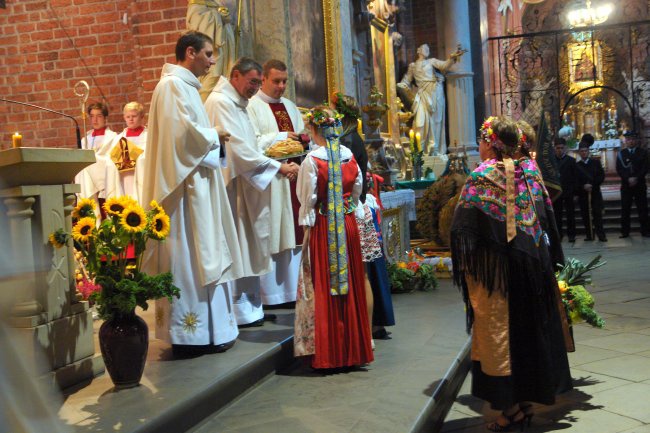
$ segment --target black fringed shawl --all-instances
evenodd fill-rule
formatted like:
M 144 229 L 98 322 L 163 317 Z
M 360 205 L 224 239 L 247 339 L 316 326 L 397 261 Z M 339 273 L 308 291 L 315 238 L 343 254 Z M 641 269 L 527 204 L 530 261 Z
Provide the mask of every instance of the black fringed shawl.
M 465 279 L 468 275 L 486 287 L 490 294 L 496 290 L 508 298 L 510 290 L 524 290 L 546 299 L 544 303 L 554 309 L 555 296 L 553 271 L 556 264 L 564 261 L 550 201 L 535 160 L 523 159 L 514 161 L 515 213 L 516 235 L 512 241 L 507 242 L 506 231 L 506 177 L 502 162 L 493 159 L 486 161 L 470 174 L 462 190 L 454 216 L 451 231 L 451 248 L 455 283 L 461 288 L 467 309 L 467 325 L 469 333 L 474 320 Z

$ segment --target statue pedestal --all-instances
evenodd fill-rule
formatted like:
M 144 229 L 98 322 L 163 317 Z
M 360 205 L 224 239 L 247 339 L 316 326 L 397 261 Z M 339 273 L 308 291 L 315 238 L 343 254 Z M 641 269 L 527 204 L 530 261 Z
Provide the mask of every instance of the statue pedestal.
M 448 155 L 424 155 L 423 158 L 423 172 L 426 172 L 426 168 L 431 168 L 435 176 L 435 179 L 439 179 L 444 171 L 446 167 L 448 160 Z
M 75 266 L 72 246 L 56 249 L 49 244 L 49 234 L 60 228 L 70 232 L 72 227 L 71 213 L 79 186 L 71 183 L 78 172 L 95 161 L 94 150 L 34 148 L 14 148 L 0 152 L 0 227 L 9 229 L 0 233 L 0 244 L 11 251 L 11 263 L 5 264 L 0 281 L 0 291 L 12 301 L 8 323 L 15 328 L 15 335 L 29 351 L 23 354 L 25 363 L 38 375 L 61 388 L 65 388 L 90 378 L 104 370 L 101 357 L 94 354 L 93 319 L 87 303 L 77 300 L 74 275 Z M 44 357 L 46 362 L 36 362 Z

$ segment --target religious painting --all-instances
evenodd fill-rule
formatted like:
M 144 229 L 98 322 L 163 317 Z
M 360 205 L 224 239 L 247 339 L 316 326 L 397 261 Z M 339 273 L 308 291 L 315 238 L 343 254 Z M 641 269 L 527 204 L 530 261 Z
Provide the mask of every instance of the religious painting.
M 322 1 L 289 0 L 288 12 L 289 16 L 291 53 L 295 86 L 296 100 L 297 105 L 301 107 L 312 107 L 328 100 L 328 83 L 326 57 L 324 6 Z
M 601 46 L 599 41 L 594 41 L 593 45 L 589 42 L 573 43 L 568 45 L 570 84 L 580 87 L 585 87 L 594 83 L 601 84 L 603 79 Z
M 389 263 L 394 263 L 401 260 L 403 255 L 403 250 L 402 233 L 401 229 L 402 225 L 403 214 L 404 210 L 401 206 L 396 208 L 385 209 L 382 211 L 381 228 L 384 241 L 383 245 L 386 258 Z

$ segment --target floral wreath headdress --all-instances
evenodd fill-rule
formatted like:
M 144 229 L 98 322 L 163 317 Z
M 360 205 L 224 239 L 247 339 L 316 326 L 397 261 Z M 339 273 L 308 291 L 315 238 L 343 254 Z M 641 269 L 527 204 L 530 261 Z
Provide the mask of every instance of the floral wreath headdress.
M 518 142 L 518 146 L 526 150 L 530 150 L 532 143 L 529 142 L 528 138 L 521 128 L 518 128 L 518 134 L 519 138 Z
M 330 117 L 328 113 L 321 109 L 312 109 L 307 113 L 307 117 L 309 120 L 309 122 L 321 128 L 329 128 L 327 127 L 339 128 L 342 126 L 341 119 L 344 116 L 333 110 L 334 116 Z
M 494 116 L 491 116 L 485 119 L 480 129 L 480 135 L 482 139 L 492 144 L 492 146 L 501 151 L 505 150 L 505 144 L 501 141 L 493 130 L 492 126 L 494 121 L 498 118 Z
M 346 96 L 339 92 L 337 92 L 334 94 L 336 101 L 335 105 L 336 107 L 336 111 L 341 114 L 341 117 L 344 118 L 355 120 L 359 118 L 360 114 L 358 111 L 354 110 L 349 106 L 345 100 Z

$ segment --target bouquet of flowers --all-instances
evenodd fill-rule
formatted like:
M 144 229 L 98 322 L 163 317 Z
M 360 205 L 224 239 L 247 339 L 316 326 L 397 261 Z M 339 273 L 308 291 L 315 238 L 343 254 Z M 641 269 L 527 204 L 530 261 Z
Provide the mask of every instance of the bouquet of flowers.
M 605 322 L 593 308 L 594 304 L 594 299 L 585 286 L 590 285 L 592 281 L 591 276 L 587 273 L 605 264 L 607 262 L 600 262 L 601 256 L 598 255 L 586 265 L 577 259 L 569 258 L 556 274 L 558 284 L 562 298 L 562 301 L 565 306 L 570 323 L 576 323 L 582 320 L 595 327 L 604 328 Z
M 137 305 L 146 311 L 148 306 L 147 301 L 152 299 L 180 297 L 180 290 L 172 284 L 173 278 L 170 272 L 151 276 L 140 271 L 141 263 L 146 244 L 149 239 L 161 241 L 168 235 L 170 228 L 170 218 L 155 200 L 150 203 L 151 210 L 147 212 L 134 200 L 127 196 L 107 199 L 103 206 L 107 216 L 99 225 L 95 214 L 96 204 L 93 199 L 81 199 L 71 214 L 76 221 L 73 226 L 71 235 L 60 228 L 49 236 L 50 244 L 58 248 L 68 245 L 71 238 L 77 251 L 81 253 L 84 277 L 78 281 L 78 288 L 84 298 L 95 302 L 100 319 L 108 320 L 120 315 L 131 314 Z M 132 251 L 132 259 L 127 257 L 129 251 Z
M 387 269 L 391 286 L 391 293 L 405 293 L 412 292 L 416 290 L 430 291 L 436 288 L 438 284 L 434 267 L 428 264 L 423 263 L 424 258 L 412 252 L 408 252 L 408 261 L 400 261 L 388 265 Z
M 616 120 L 612 118 L 611 118 L 605 122 L 604 127 L 605 133 L 604 133 L 606 138 L 609 139 L 613 139 L 618 138 L 620 134 L 619 133 Z

